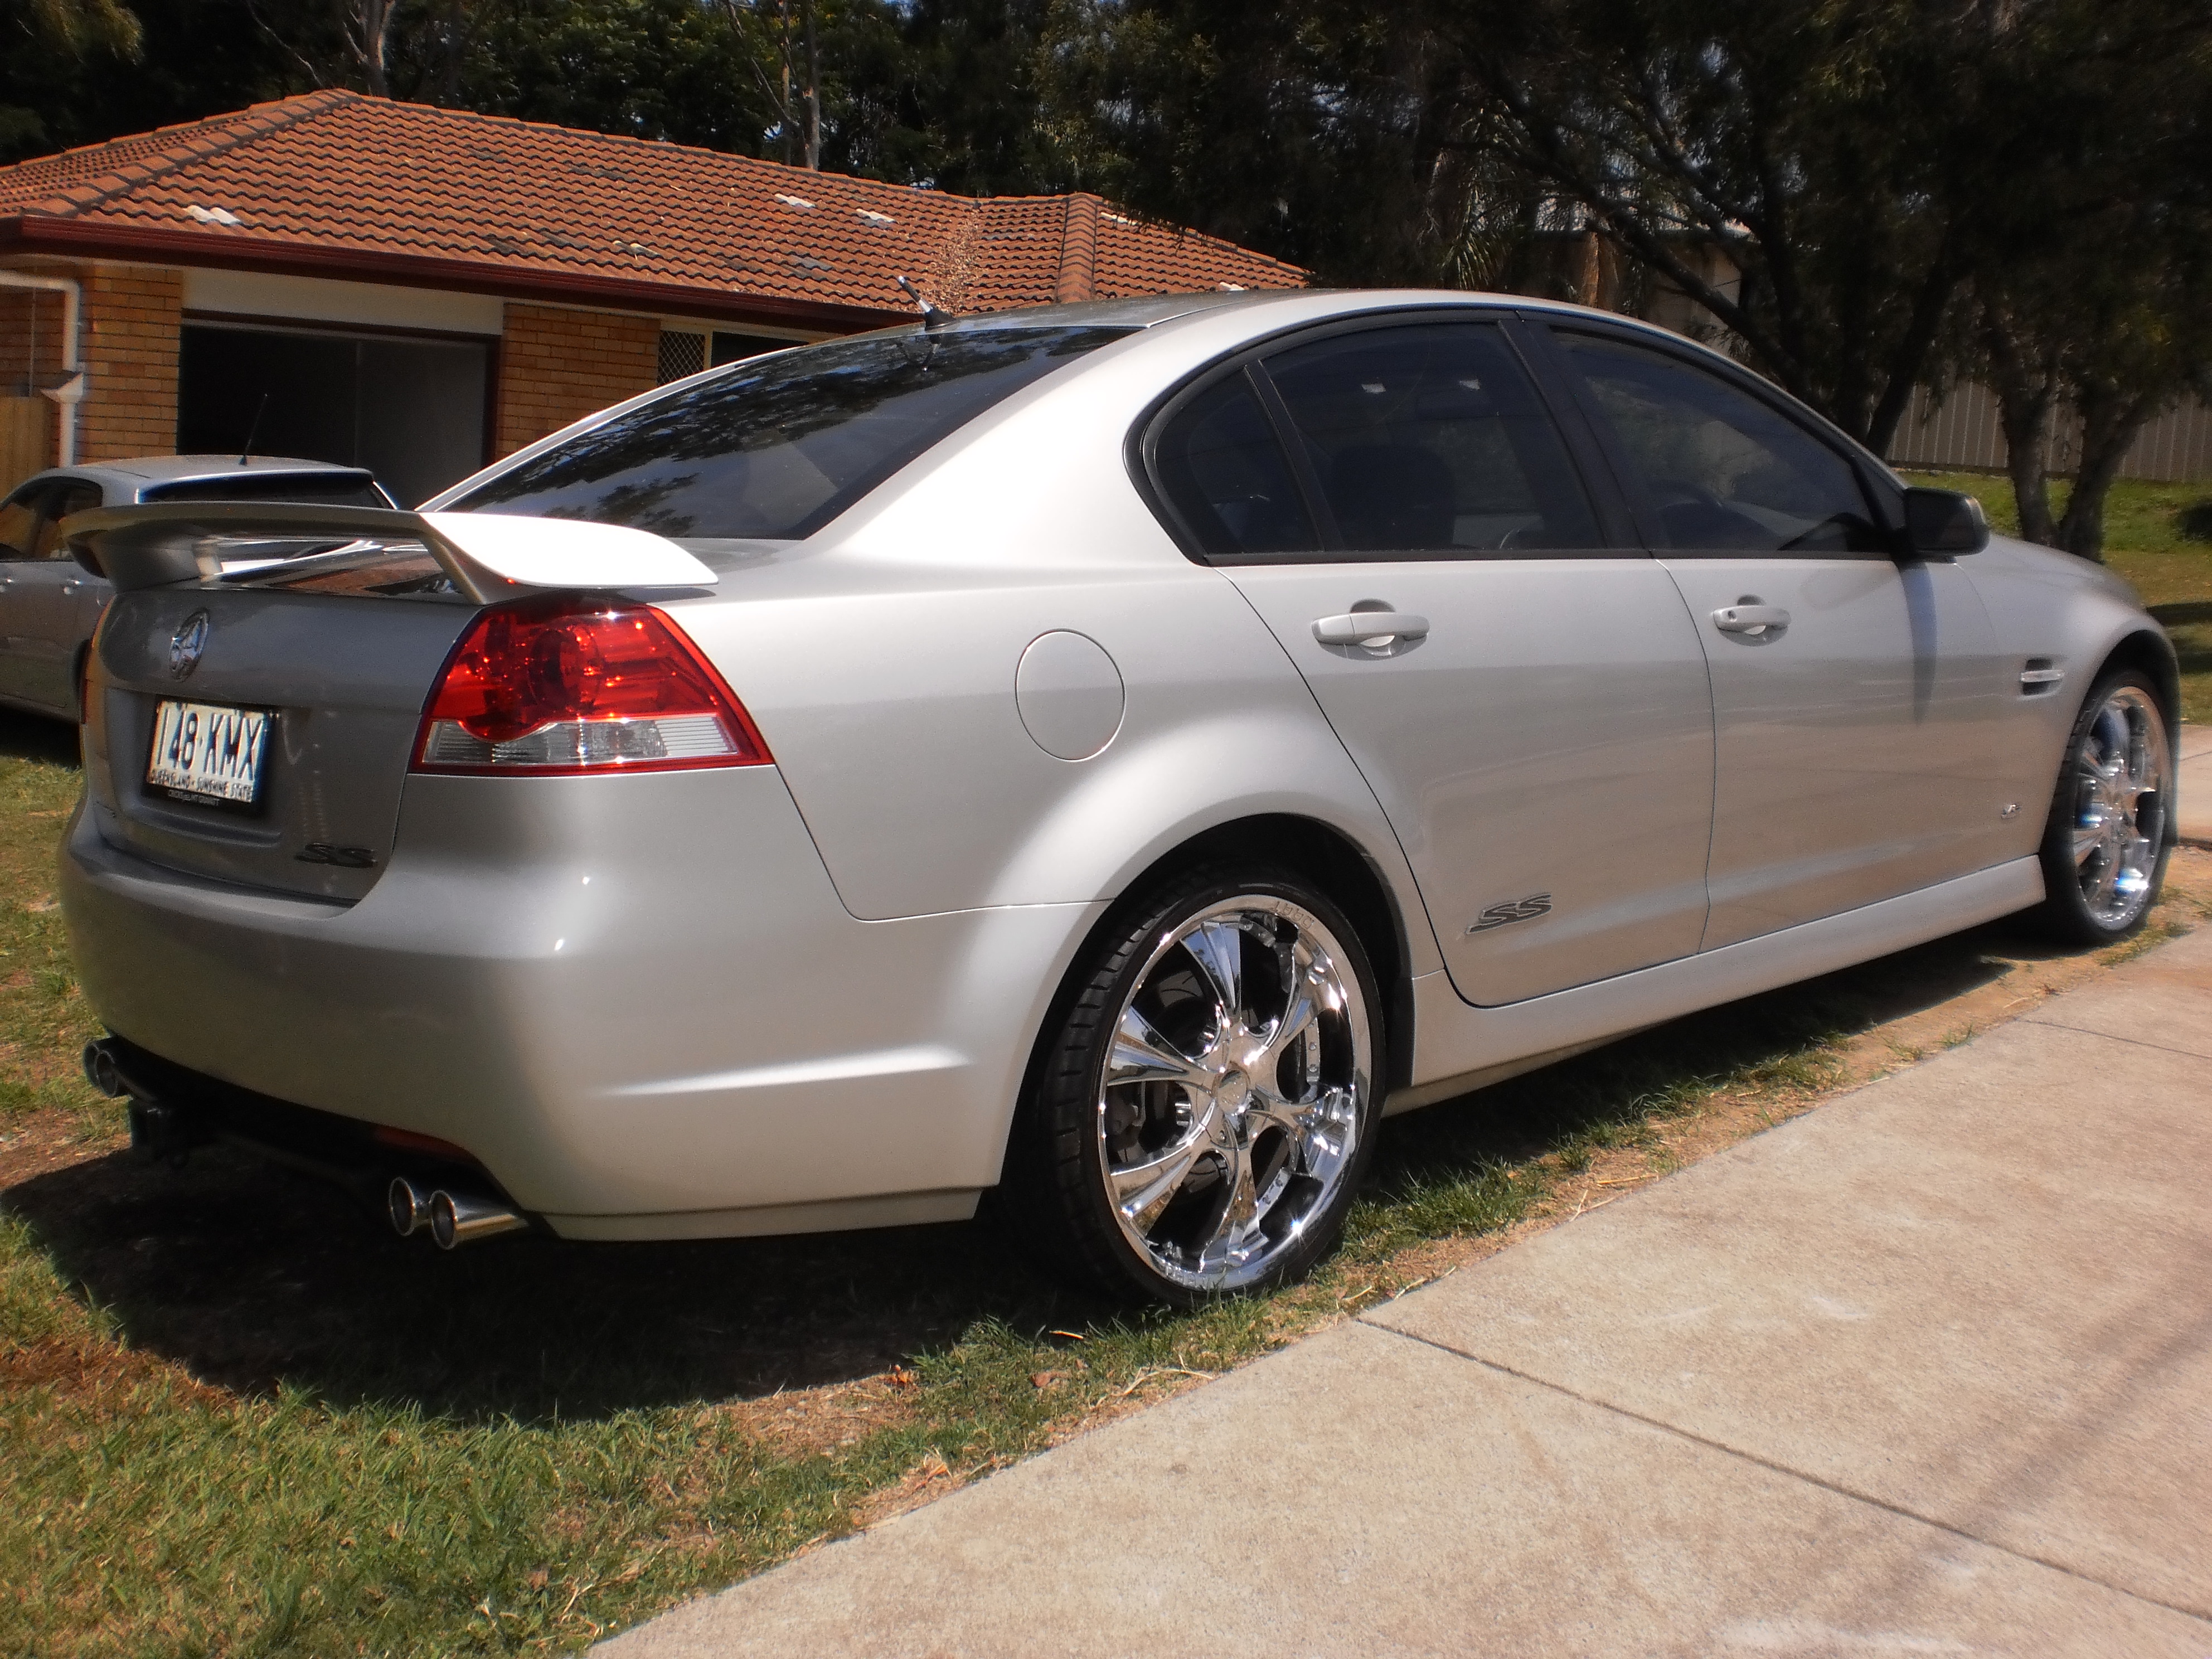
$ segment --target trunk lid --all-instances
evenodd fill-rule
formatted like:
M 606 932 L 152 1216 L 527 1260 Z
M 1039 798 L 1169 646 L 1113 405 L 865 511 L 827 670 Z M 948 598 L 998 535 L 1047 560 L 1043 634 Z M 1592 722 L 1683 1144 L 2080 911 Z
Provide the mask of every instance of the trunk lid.
M 173 870 L 255 888 L 350 903 L 368 892 L 387 862 L 419 724 L 447 657 L 483 605 L 547 591 L 615 591 L 648 584 L 696 592 L 720 580 L 714 570 L 665 538 L 624 526 L 503 514 L 425 514 L 358 507 L 212 502 L 106 508 L 72 516 L 63 529 L 77 559 L 117 587 L 97 635 L 86 708 L 87 791 L 96 828 L 112 845 Z M 179 787 L 178 758 L 210 732 L 227 738 L 230 754 L 260 752 L 250 801 L 213 799 L 206 787 Z M 184 767 L 185 784 L 230 787 L 243 774 L 204 777 Z
M 87 710 L 87 779 L 97 828 L 111 843 L 160 866 L 222 881 L 348 903 L 365 895 L 389 860 L 400 797 L 422 711 L 447 655 L 477 609 L 459 597 L 225 589 L 210 585 L 125 592 L 115 598 L 100 630 Z M 149 780 L 160 708 L 167 701 L 269 715 L 257 799 L 249 805 L 186 797 Z M 172 668 L 197 635 L 199 657 L 181 676 Z

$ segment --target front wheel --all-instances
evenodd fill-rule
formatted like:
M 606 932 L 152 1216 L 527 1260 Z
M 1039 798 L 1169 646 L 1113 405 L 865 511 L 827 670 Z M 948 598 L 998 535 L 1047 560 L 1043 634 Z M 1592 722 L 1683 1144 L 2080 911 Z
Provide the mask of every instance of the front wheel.
M 2157 896 L 2168 854 L 2173 765 L 2168 732 L 2155 688 L 2142 673 L 2124 669 L 2100 679 L 2086 701 L 2069 740 L 2041 851 L 2047 895 L 2041 915 L 2049 930 L 2067 944 L 2093 946 L 2117 942 L 2138 928 Z
M 1382 1076 L 1382 1033 L 1372 974 L 1356 934 L 1335 905 L 1286 872 L 1211 870 L 1170 884 L 1133 908 L 1089 964 L 1048 1051 L 1008 1175 L 1023 1190 L 1007 1194 L 1029 1217 L 1052 1254 L 1101 1289 L 1185 1305 L 1299 1277 L 1337 1240 L 1370 1151 Z

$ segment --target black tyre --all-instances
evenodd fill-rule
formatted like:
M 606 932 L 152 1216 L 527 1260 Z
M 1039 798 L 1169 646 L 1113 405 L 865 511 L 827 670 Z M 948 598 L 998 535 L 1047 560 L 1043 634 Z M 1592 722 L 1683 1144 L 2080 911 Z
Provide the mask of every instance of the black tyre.
M 1105 941 L 1082 963 L 1017 1127 L 1004 1195 L 1016 1216 L 1060 1265 L 1106 1293 L 1188 1305 L 1286 1282 L 1303 1274 L 1336 1243 L 1370 1156 L 1385 1067 L 1384 1034 L 1373 974 L 1354 929 L 1334 904 L 1293 874 L 1276 869 L 1214 867 L 1176 879 L 1124 908 Z
M 2041 849 L 2047 896 L 2038 915 L 2049 933 L 2069 945 L 2095 946 L 2120 940 L 2139 928 L 2159 892 L 2170 850 L 2173 765 L 2170 736 L 2157 689 L 2142 672 L 2124 668 L 2098 680 L 2082 706 L 2065 750 Z

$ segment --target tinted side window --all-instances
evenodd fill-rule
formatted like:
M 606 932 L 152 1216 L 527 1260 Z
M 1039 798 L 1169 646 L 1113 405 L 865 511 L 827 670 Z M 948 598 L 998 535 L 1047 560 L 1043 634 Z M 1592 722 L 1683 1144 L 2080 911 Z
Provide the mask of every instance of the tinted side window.
M 1344 546 L 1352 551 L 1575 549 L 1599 546 L 1601 540 L 1589 501 L 1535 391 L 1497 327 L 1487 324 L 1453 323 L 1382 328 L 1290 348 L 1266 362 L 1303 441 Z
M 1160 433 L 1154 456 L 1159 483 L 1168 500 L 1206 556 L 1219 558 L 1311 552 L 1318 544 L 1297 483 L 1268 420 L 1244 376 L 1237 374 L 1213 384 L 1176 412 Z
M 40 520 L 39 506 L 52 488 L 51 484 L 40 484 L 20 490 L 0 507 L 0 559 L 26 559 L 32 557 Z
M 386 507 L 392 503 L 370 474 L 364 472 L 335 472 L 327 474 L 282 474 L 261 478 L 241 475 L 222 478 L 193 480 L 149 488 L 141 492 L 142 501 L 213 501 L 260 502 Z
M 780 539 L 807 538 L 939 441 L 1027 386 L 1130 331 L 1127 327 L 1060 325 L 907 331 L 844 339 L 732 364 L 606 420 L 471 489 L 445 509 L 534 514 L 630 526 L 672 538 Z
M 1713 374 L 1662 353 L 1595 336 L 1561 332 L 1557 336 L 1613 433 L 1659 525 L 1663 545 L 1677 549 L 1821 553 L 1886 550 L 1887 539 L 1872 521 L 1856 474 L 1843 457 L 1763 402 Z
M 76 513 L 99 507 L 102 492 L 94 485 L 75 483 L 64 484 L 47 502 L 48 513 L 39 526 L 33 557 L 46 559 L 68 556 L 66 549 L 60 543 L 59 521 Z

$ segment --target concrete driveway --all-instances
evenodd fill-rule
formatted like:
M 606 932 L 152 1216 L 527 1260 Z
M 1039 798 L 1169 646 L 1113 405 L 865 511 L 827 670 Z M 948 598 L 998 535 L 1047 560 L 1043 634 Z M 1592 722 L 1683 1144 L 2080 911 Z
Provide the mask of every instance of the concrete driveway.
M 2212 1655 L 2212 928 L 2204 929 L 2002 1027 L 1159 1407 L 1089 1435 L 916 1512 L 671 1613 L 605 1645 L 608 1659 L 709 1656 L 1139 1655 L 2005 1655 L 2204 1659 Z
M 2179 830 L 2183 839 L 2193 845 L 2212 848 L 2212 727 L 2185 724 L 2179 727 L 2175 747 L 2178 763 Z

